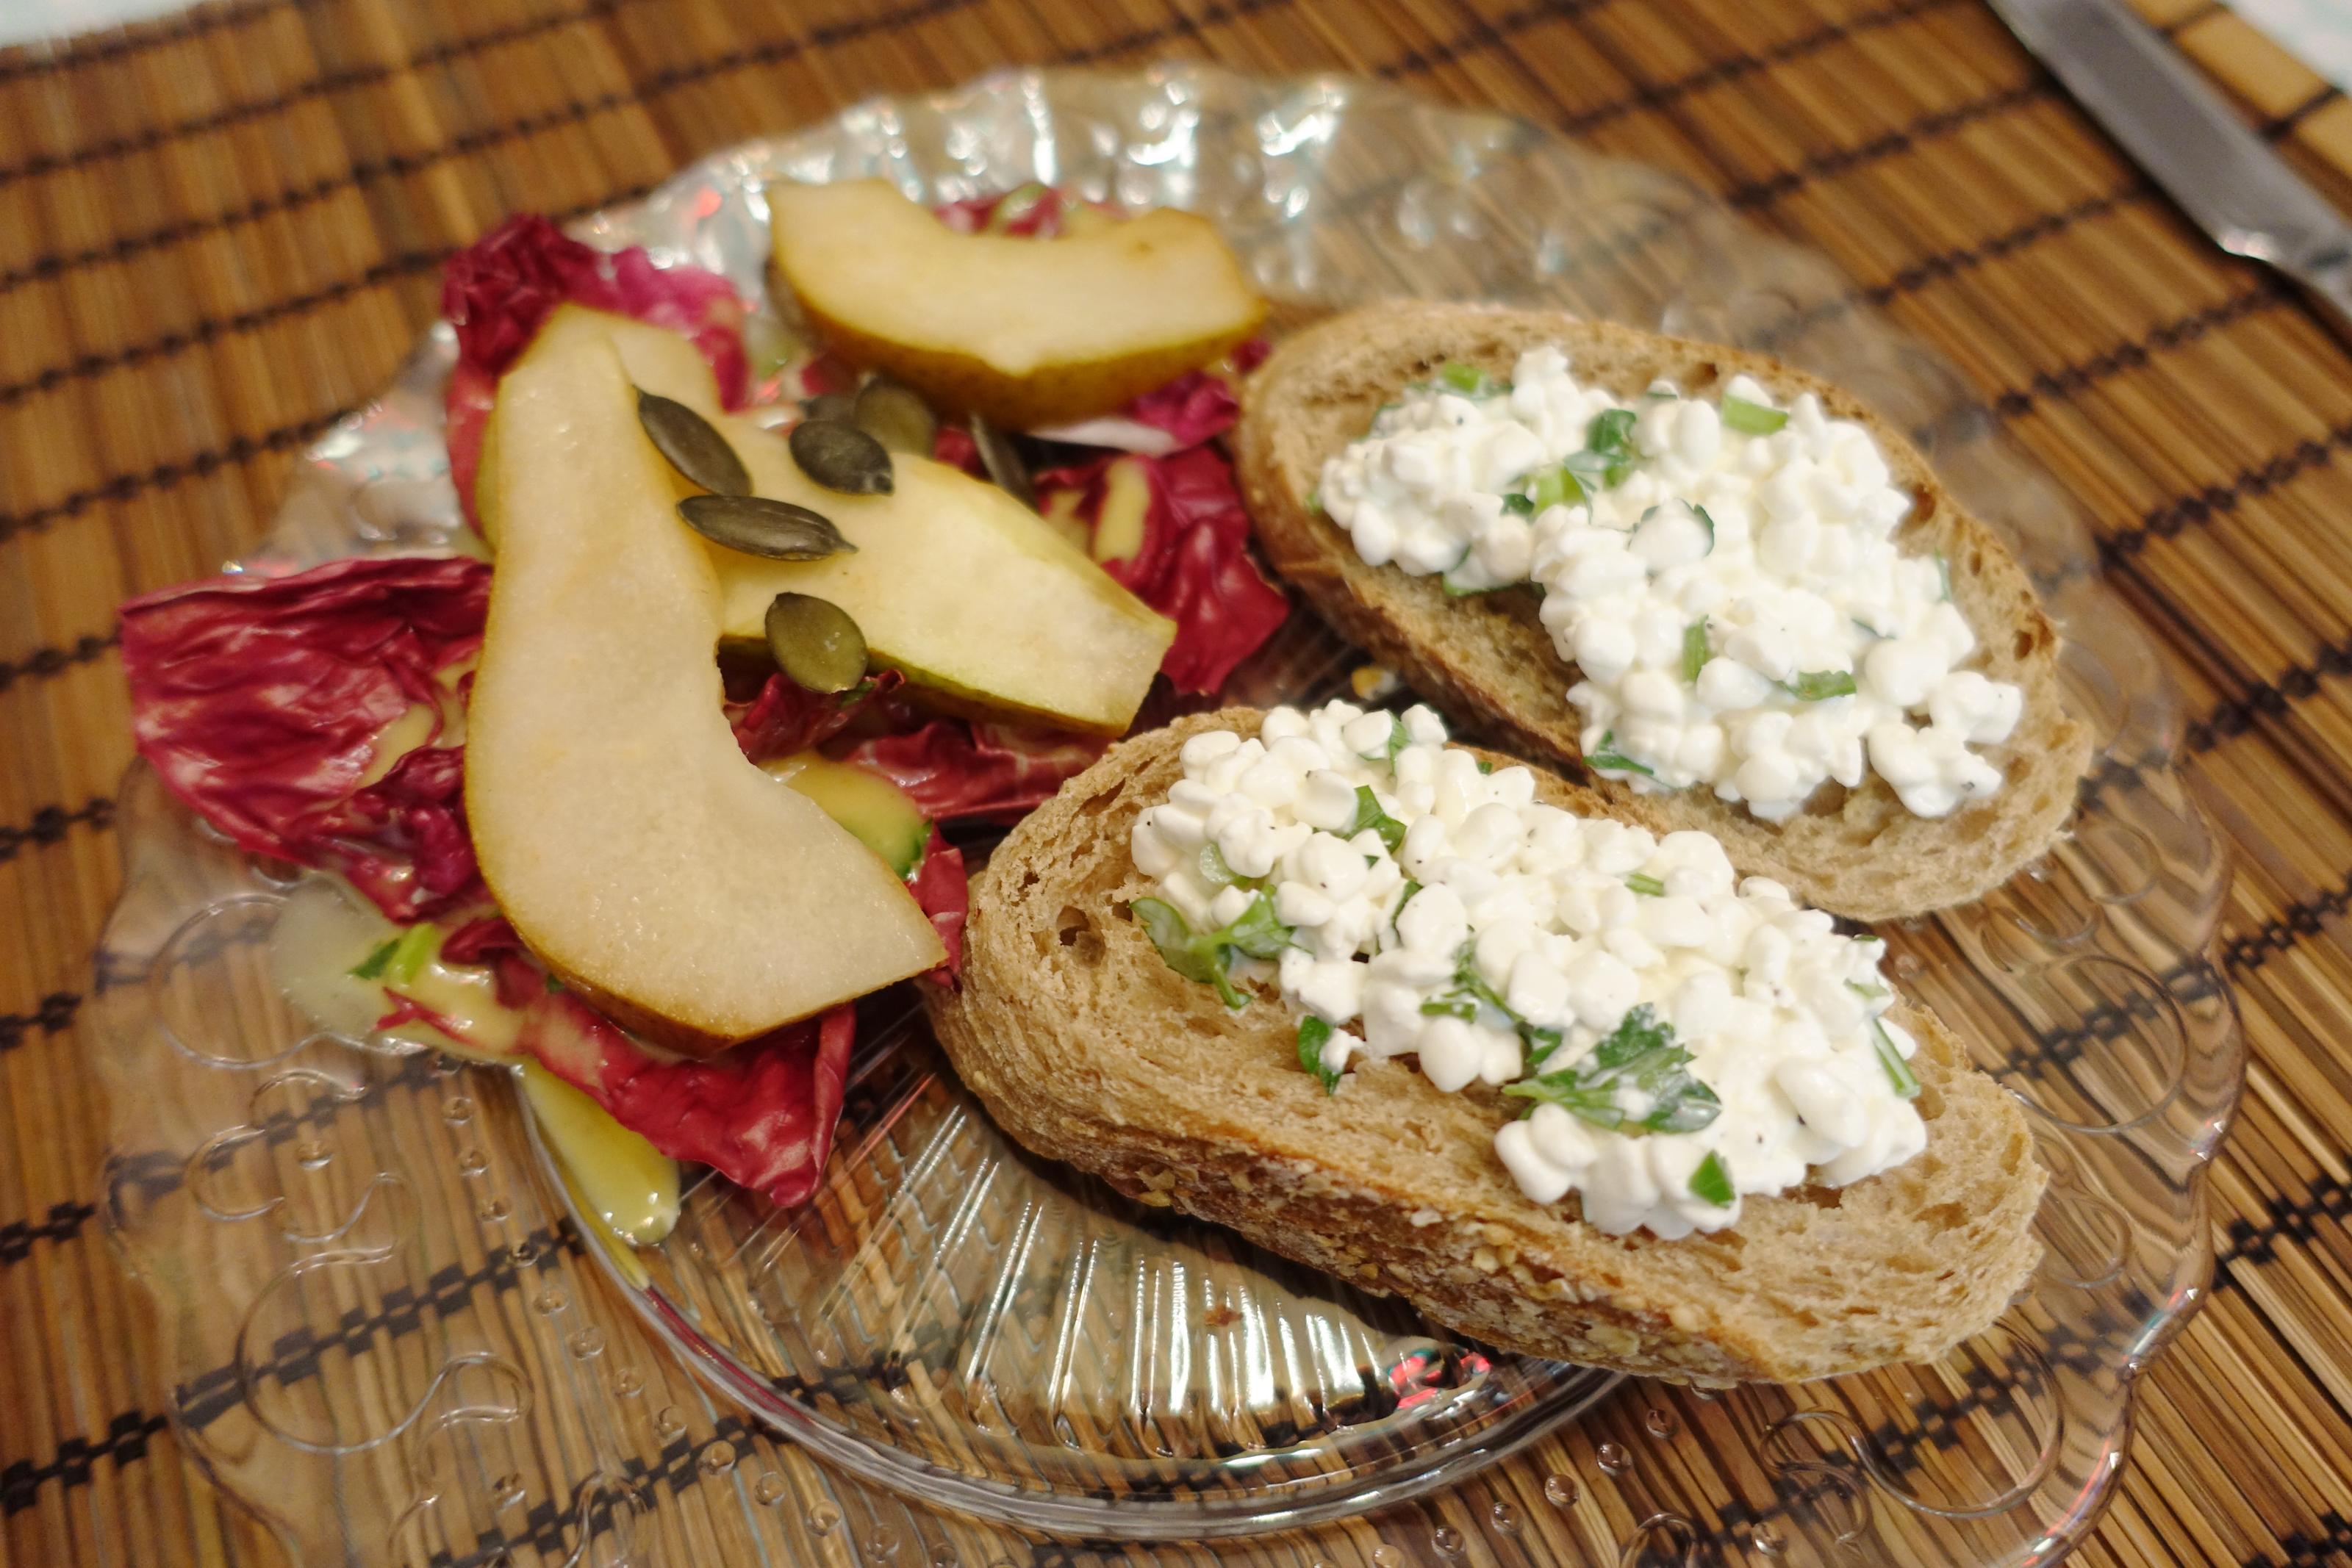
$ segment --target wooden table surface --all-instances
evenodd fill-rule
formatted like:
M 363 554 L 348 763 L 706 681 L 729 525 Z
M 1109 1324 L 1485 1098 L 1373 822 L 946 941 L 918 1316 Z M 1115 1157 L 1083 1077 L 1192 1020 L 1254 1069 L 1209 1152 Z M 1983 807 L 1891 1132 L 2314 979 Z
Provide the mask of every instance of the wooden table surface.
M 127 595 L 210 570 L 257 538 L 296 452 L 377 389 L 434 315 L 440 258 L 518 208 L 576 214 L 643 190 L 701 152 L 822 117 L 866 95 L 949 85 L 1005 62 L 1133 63 L 1192 56 L 1265 73 L 1331 68 L 1397 79 L 1437 99 L 1508 110 L 1686 175 L 1837 261 L 1906 328 L 1946 353 L 2093 518 L 2112 583 L 2147 622 L 2186 701 L 2189 768 L 2239 860 L 2223 938 L 2252 1061 L 2242 1113 L 2210 1186 L 2220 1267 L 2210 1302 L 2143 1382 L 2136 1450 L 2084 1564 L 2352 1563 L 2352 356 L 2288 290 L 2210 248 L 2084 118 L 1976 0 L 251 0 L 44 52 L 0 52 L 0 1565 L 280 1562 L 262 1532 L 215 1497 L 159 1415 L 138 1361 L 146 1340 L 95 1213 L 104 1116 L 84 1061 L 89 953 L 121 878 L 110 799 L 130 752 L 111 607 Z M 2147 0 L 2143 7 L 2326 192 L 2352 200 L 2352 105 L 2217 4 Z M 1530 1560 L 1589 1561 L 1538 1520 Z

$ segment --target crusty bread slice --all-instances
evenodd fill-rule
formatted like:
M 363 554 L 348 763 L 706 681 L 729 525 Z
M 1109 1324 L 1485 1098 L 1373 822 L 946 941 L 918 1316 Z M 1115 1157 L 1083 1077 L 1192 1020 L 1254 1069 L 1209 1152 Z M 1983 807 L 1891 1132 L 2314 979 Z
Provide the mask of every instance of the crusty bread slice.
M 1782 399 L 1811 390 L 1832 415 L 1865 423 L 1885 454 L 1896 484 L 1918 497 L 1901 536 L 1906 549 L 1945 551 L 1955 600 L 1981 643 L 1970 667 L 2024 688 L 2024 714 L 2011 739 L 1986 755 L 2007 777 L 1998 794 L 1936 821 L 1914 817 L 1874 773 L 1854 789 L 1826 782 L 1799 815 L 1775 827 L 1701 789 L 1643 796 L 1621 782 L 1591 779 L 1622 815 L 1661 831 L 1693 827 L 1717 834 L 1739 865 L 1782 882 L 1815 906 L 1865 921 L 1906 916 L 1981 896 L 2042 855 L 2065 825 L 2089 758 L 2090 733 L 2064 713 L 2057 680 L 2058 638 L 2011 551 L 1945 490 L 1905 436 L 1832 385 L 1760 355 L 1548 312 L 1402 302 L 1334 317 L 1283 341 L 1247 383 L 1235 443 L 1244 493 L 1267 558 L 1340 632 L 1373 652 L 1469 729 L 1584 777 L 1579 716 L 1564 695 L 1579 678 L 1539 622 L 1534 590 L 1449 599 L 1437 580 L 1364 564 L 1344 530 L 1307 505 L 1328 459 L 1369 430 L 1379 406 L 1449 359 L 1507 377 L 1524 348 L 1559 345 L 1579 379 L 1629 399 L 1661 376 L 1696 394 L 1744 371 Z
M 1360 1062 L 1333 1097 L 1297 1063 L 1294 1026 L 1277 998 L 1265 991 L 1238 1013 L 1168 968 L 1128 910 L 1155 885 L 1131 864 L 1129 839 L 1137 816 L 1181 777 L 1181 741 L 1209 727 L 1254 734 L 1260 714 L 1231 708 L 1121 742 L 1017 827 L 975 881 L 961 990 L 925 989 L 936 1030 L 957 1071 L 1003 1129 L 1031 1150 L 1096 1173 L 1129 1196 L 1226 1225 L 1267 1248 L 1369 1289 L 1400 1294 L 1437 1322 L 1509 1350 L 1690 1381 L 1801 1380 L 1937 1355 L 1992 1322 L 2025 1281 L 2041 1250 L 2031 1228 L 2043 1179 L 2022 1113 L 1931 1016 L 1913 1009 L 1895 1015 L 1917 1040 L 1927 1150 L 1903 1166 L 1845 1188 L 1748 1199 L 1737 1228 L 1675 1241 L 1605 1235 L 1581 1223 L 1574 1201 L 1542 1207 L 1524 1197 L 1491 1148 L 1492 1134 L 1516 1109 L 1494 1090 L 1444 1094 L 1405 1061 Z M 1572 810 L 1618 813 L 1591 792 L 1538 772 L 1543 797 Z

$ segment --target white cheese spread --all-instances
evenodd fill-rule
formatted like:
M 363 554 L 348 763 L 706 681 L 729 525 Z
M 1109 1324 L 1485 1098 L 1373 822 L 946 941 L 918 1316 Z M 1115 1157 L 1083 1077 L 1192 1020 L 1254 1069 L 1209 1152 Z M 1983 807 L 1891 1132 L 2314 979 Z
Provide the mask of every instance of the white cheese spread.
M 1409 1055 L 1441 1091 L 1488 1085 L 1528 1111 L 1496 1133 L 1495 1151 L 1530 1200 L 1549 1204 L 1577 1192 L 1587 1221 L 1612 1234 L 1645 1227 L 1668 1239 L 1736 1223 L 1742 1197 L 1813 1182 L 1840 1186 L 1907 1160 L 1925 1146 L 1907 1032 L 1882 1017 L 1892 1001 L 1877 938 L 1845 936 L 1769 879 L 1738 880 L 1719 841 L 1703 832 L 1652 833 L 1540 803 L 1533 773 L 1515 765 L 1487 774 L 1423 706 L 1400 716 L 1336 701 L 1312 713 L 1273 709 L 1255 737 L 1204 730 L 1182 747 L 1183 779 L 1138 817 L 1130 852 L 1161 894 L 1133 907 L 1171 967 L 1246 1006 L 1245 982 L 1271 982 L 1299 1019 L 1300 1063 L 1336 1092 L 1350 1061 Z
M 1595 769 L 1644 792 L 1705 786 L 1766 821 L 1786 821 L 1828 779 L 1851 788 L 1875 770 L 1915 814 L 1933 818 L 1999 790 L 2003 776 L 1974 748 L 2005 741 L 2021 715 L 2022 691 L 1965 668 L 1977 639 L 1951 599 L 1942 560 L 1898 551 L 1894 536 L 1910 504 L 1864 427 L 1828 417 L 1811 392 L 1781 410 L 1751 378 L 1732 377 L 1719 403 L 1660 384 L 1630 407 L 1575 382 L 1560 350 L 1545 346 L 1523 353 L 1507 385 L 1454 364 L 1381 413 L 1370 433 L 1326 463 L 1316 499 L 1368 563 L 1444 576 L 1449 592 L 1480 592 L 1531 580 L 1542 590 L 1541 622 L 1583 678 L 1566 694 L 1580 714 L 1580 748 Z

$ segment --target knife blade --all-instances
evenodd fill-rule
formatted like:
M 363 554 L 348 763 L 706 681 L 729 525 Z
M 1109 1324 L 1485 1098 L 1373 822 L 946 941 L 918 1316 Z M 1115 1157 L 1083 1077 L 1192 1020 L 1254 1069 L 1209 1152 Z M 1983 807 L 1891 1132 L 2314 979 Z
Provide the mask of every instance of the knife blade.
M 2202 79 L 2165 37 L 2114 0 L 1989 0 L 2011 30 L 2200 227 L 2226 251 L 2268 264 L 2301 285 L 2328 308 L 2339 330 L 2352 337 L 2352 224 L 2289 168 Z

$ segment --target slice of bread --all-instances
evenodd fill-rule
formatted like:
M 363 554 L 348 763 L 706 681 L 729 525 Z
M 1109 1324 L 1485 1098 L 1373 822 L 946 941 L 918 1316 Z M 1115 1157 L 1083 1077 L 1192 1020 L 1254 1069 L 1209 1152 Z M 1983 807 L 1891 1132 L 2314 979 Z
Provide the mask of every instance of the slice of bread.
M 1826 782 L 1797 816 L 1776 827 L 1702 788 L 1643 796 L 1623 783 L 1591 778 L 1620 815 L 1661 831 L 1691 827 L 1716 834 L 1743 868 L 1776 878 L 1817 907 L 1865 921 L 1908 916 L 1983 895 L 2042 854 L 2065 825 L 2089 758 L 2090 733 L 2064 712 L 2057 681 L 2058 639 L 2021 567 L 1995 535 L 1957 504 L 1905 436 L 1834 387 L 1759 355 L 1548 312 L 1402 302 L 1335 317 L 1284 340 L 1247 383 L 1235 443 L 1244 493 L 1267 558 L 1342 633 L 1364 645 L 1469 730 L 1587 778 L 1579 741 L 1580 718 L 1564 695 L 1580 677 L 1538 620 L 1538 589 L 1449 599 L 1437 579 L 1363 563 L 1345 530 L 1307 506 L 1328 459 L 1367 433 L 1380 406 L 1450 359 L 1508 377 L 1521 350 L 1546 343 L 1562 348 L 1577 378 L 1628 400 L 1661 376 L 1696 396 L 1745 371 L 1782 400 L 1811 390 L 1832 415 L 1869 427 L 1898 485 L 1917 497 L 1899 537 L 1906 551 L 1944 551 L 1955 600 L 1981 644 L 1967 666 L 2024 688 L 2024 715 L 2009 740 L 1985 755 L 2007 778 L 2000 792 L 1938 820 L 1916 818 L 1874 772 L 1855 789 Z
M 1003 1129 L 1031 1150 L 1096 1173 L 1129 1196 L 1229 1226 L 1261 1245 L 1363 1287 L 1402 1295 L 1431 1319 L 1499 1348 L 1707 1384 L 1808 1379 L 1936 1356 L 1992 1322 L 2025 1282 L 2041 1251 L 2031 1228 L 2044 1178 L 2022 1113 L 1931 1016 L 1914 1009 L 1895 1015 L 1916 1037 L 1927 1145 L 1913 1161 L 1849 1186 L 1748 1199 L 1737 1228 L 1666 1242 L 1644 1231 L 1615 1238 L 1581 1224 L 1575 1202 L 1541 1206 L 1526 1199 L 1492 1149 L 1492 1134 L 1517 1108 L 1494 1090 L 1443 1093 L 1404 1061 L 1359 1062 L 1332 1097 L 1297 1062 L 1294 1022 L 1270 990 L 1237 1012 L 1168 968 L 1129 910 L 1156 887 L 1129 859 L 1133 822 L 1181 776 L 1181 743 L 1209 727 L 1255 734 L 1260 713 L 1230 708 L 1121 742 L 1015 829 L 974 883 L 961 990 L 924 989 L 939 1036 L 957 1071 Z M 1538 772 L 1543 798 L 1580 812 L 1622 815 L 1591 792 Z

